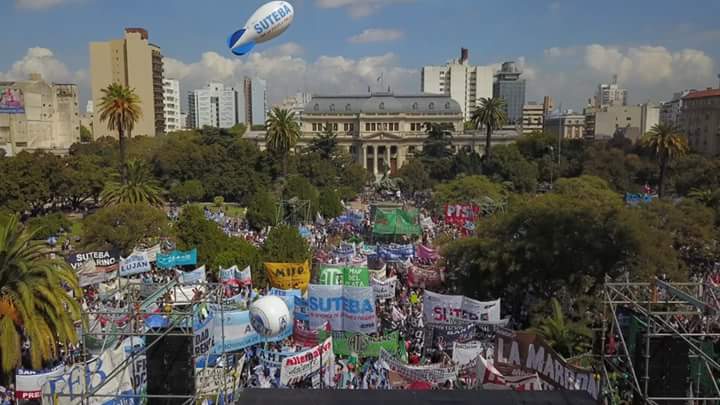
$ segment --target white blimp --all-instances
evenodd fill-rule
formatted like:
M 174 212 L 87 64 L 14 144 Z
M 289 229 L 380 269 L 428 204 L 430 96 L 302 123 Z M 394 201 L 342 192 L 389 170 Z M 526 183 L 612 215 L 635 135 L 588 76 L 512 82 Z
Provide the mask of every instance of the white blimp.
M 228 46 L 235 55 L 241 56 L 250 52 L 256 44 L 262 43 L 271 40 L 286 31 L 293 21 L 294 17 L 294 10 L 291 4 L 284 1 L 273 1 L 263 5 L 249 18 L 244 27 L 231 35 L 228 39 Z
M 266 296 L 252 303 L 249 309 L 251 325 L 259 335 L 267 338 L 271 338 L 280 335 L 289 325 L 291 320 L 288 306 L 283 299 L 276 296 Z

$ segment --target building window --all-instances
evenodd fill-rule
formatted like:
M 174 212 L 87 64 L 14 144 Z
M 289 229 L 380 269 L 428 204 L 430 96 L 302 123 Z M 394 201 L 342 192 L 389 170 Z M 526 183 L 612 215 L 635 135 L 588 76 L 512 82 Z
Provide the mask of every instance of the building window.
M 319 104 L 316 103 L 313 108 L 315 112 L 316 111 L 319 111 Z
M 385 109 L 385 105 L 384 102 L 382 102 L 379 104 L 379 108 L 380 110 L 384 110 Z
M 348 123 L 344 123 L 343 127 L 345 132 L 347 132 L 349 129 L 349 125 Z
M 314 123 L 312 125 L 312 131 L 315 132 L 317 131 L 317 125 L 318 124 Z
M 394 123 L 394 131 L 399 131 L 399 123 Z
M 350 132 L 354 132 L 354 124 L 352 123 L 350 124 L 349 125 L 349 130 Z
M 387 131 L 388 129 L 388 123 L 383 123 L 383 130 Z
M 329 108 L 329 109 L 331 112 L 335 112 L 335 105 L 333 104 L 331 104 Z
M 334 131 L 338 131 L 339 125 L 338 127 L 338 123 L 334 123 L 333 125 L 333 129 Z
M 345 111 L 351 111 L 351 104 L 347 103 L 349 104 L 346 104 L 345 109 Z
M 370 131 L 371 129 L 371 125 L 370 123 L 366 123 L 365 128 L 366 131 Z
M 448 101 L 445 105 L 445 109 L 450 109 L 450 104 Z
M 430 105 L 428 106 L 429 110 L 434 110 L 435 106 L 436 105 L 432 102 L 428 104 Z
M 372 131 L 376 131 L 376 123 L 372 123 L 370 124 L 371 128 Z
M 412 104 L 412 108 L 413 110 L 417 110 L 418 108 L 419 107 L 417 102 L 416 102 Z

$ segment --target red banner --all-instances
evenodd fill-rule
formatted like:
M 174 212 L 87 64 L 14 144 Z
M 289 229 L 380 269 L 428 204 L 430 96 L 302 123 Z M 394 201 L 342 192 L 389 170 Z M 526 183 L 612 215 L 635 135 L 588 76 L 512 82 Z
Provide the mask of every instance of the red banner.
M 447 223 L 459 225 L 464 225 L 468 222 L 475 222 L 478 216 L 480 209 L 474 205 L 457 205 L 447 204 L 445 207 L 445 222 Z

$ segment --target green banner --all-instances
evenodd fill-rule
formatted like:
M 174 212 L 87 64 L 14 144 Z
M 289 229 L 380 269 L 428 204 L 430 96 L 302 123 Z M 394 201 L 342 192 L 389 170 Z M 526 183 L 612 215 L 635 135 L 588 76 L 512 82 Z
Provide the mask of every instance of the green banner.
M 318 333 L 321 341 L 330 336 L 333 336 L 333 350 L 335 355 L 349 357 L 352 353 L 356 353 L 360 358 L 379 357 L 381 347 L 394 355 L 404 352 L 404 347 L 400 340 L 399 332 L 393 332 L 387 336 L 377 337 L 372 337 L 367 335 L 348 332 L 329 332 L 322 330 Z
M 369 287 L 369 271 L 367 266 L 356 267 L 354 266 L 343 266 L 323 265 L 320 270 L 319 283 L 322 285 L 342 285 L 354 287 Z
M 388 210 L 386 209 L 376 209 L 374 217 L 373 235 L 402 235 L 417 236 L 422 234 L 421 229 L 417 219 L 418 214 L 416 210 L 406 211 L 399 209 Z

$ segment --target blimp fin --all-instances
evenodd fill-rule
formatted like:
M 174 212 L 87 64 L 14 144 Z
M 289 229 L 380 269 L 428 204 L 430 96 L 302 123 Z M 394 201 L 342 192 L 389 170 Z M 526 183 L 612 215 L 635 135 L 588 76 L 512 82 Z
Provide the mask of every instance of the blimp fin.
M 245 27 L 235 32 L 228 37 L 228 47 L 232 49 L 246 31 Z
M 231 49 L 232 53 L 238 56 L 242 56 L 248 53 L 253 49 L 256 44 L 254 41 L 252 41 L 248 43 L 238 47 L 234 48 Z
M 243 28 L 230 35 L 228 39 L 228 45 L 231 50 L 233 54 L 240 56 L 244 55 L 248 53 L 253 49 L 256 44 L 254 40 L 240 46 L 234 47 L 246 31 L 247 30 Z

